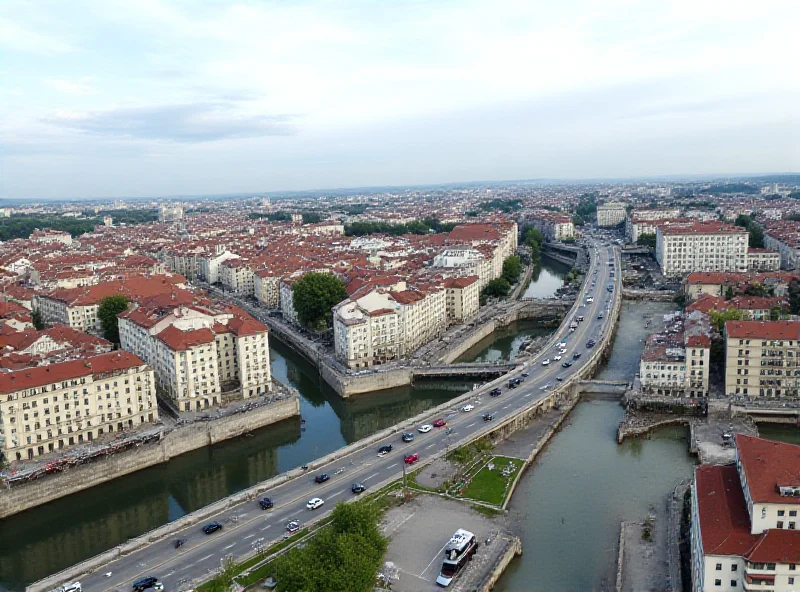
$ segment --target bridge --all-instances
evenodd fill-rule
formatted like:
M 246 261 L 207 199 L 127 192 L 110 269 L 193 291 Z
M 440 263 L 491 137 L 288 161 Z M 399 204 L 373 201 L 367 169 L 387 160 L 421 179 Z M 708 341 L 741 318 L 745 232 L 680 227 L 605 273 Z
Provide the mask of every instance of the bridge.
M 414 378 L 421 377 L 482 377 L 480 378 L 503 375 L 515 369 L 517 365 L 512 363 L 498 364 L 486 363 L 488 364 L 477 364 L 464 363 L 460 364 L 454 364 L 431 366 L 416 366 L 412 368 Z
M 581 392 L 607 394 L 617 394 L 622 395 L 632 387 L 632 383 L 625 381 L 599 380 L 580 380 L 577 384 L 581 391 Z

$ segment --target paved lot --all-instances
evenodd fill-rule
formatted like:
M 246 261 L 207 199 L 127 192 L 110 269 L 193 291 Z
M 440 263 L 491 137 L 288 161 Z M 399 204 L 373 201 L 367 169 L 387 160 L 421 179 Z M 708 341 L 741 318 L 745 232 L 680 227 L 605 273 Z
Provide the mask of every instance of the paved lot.
M 474 533 L 480 542 L 480 546 L 474 558 L 453 584 L 453 590 L 469 589 L 470 584 L 483 576 L 504 549 L 497 539 L 497 532 L 505 530 L 505 518 L 501 516 L 490 518 L 471 509 L 468 505 L 432 495 L 417 495 L 412 501 L 389 511 L 384 520 L 384 533 L 391 538 L 385 560 L 394 562 L 399 569 L 400 579 L 392 584 L 392 590 L 399 592 L 423 592 L 441 590 L 435 583 L 443 558 L 444 546 L 457 528 L 464 528 Z M 491 544 L 485 545 L 487 539 L 492 539 Z

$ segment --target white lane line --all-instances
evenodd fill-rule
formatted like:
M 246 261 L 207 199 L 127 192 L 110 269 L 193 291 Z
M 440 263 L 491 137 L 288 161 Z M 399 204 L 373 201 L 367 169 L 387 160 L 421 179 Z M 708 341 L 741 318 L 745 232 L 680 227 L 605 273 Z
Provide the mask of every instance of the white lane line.
M 379 473 L 380 472 L 376 472 L 369 476 L 365 477 L 365 479 L 363 480 L 372 479 L 370 478 L 377 476 Z
M 223 550 L 227 550 L 235 546 L 235 543 L 232 544 L 227 546 L 223 548 Z
M 198 563 L 206 560 L 212 557 L 213 557 L 214 554 L 210 554 L 202 558 L 198 561 Z
M 466 427 L 468 428 L 473 426 L 478 422 L 474 422 L 472 423 L 467 425 Z
M 189 564 L 180 568 L 178 571 L 182 571 L 187 569 L 193 566 L 195 564 Z
M 425 449 L 428 449 L 433 447 L 437 444 L 433 443 L 425 447 Z
M 426 568 L 422 572 L 418 577 L 422 577 L 427 570 L 433 563 L 438 557 L 446 547 L 447 543 L 436 553 L 436 554 Z
M 244 540 L 251 538 L 255 536 L 254 532 L 253 534 L 248 535 L 242 538 L 246 539 Z
M 533 393 L 530 393 L 524 396 L 525 398 L 529 397 L 533 395 Z
M 268 525 L 263 528 L 259 530 L 264 531 L 270 528 L 273 525 Z
M 504 409 L 505 409 L 511 406 L 511 404 L 509 404 L 503 407 L 501 408 Z

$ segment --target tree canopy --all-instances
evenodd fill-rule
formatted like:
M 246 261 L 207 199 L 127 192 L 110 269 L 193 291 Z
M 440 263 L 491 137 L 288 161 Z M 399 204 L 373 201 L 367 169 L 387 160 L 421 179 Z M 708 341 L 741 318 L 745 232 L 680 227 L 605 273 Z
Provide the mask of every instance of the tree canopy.
M 745 317 L 742 311 L 734 309 L 731 310 L 719 311 L 714 310 L 710 311 L 710 317 L 712 326 L 719 332 L 722 332 L 725 324 L 725 322 L 732 320 L 741 320 Z
M 336 276 L 328 273 L 310 272 L 294 284 L 292 298 L 294 308 L 301 324 L 312 330 L 322 330 L 331 326 L 332 319 L 331 308 L 348 297 L 343 282 Z
M 754 248 L 764 248 L 764 235 L 763 228 L 753 220 L 753 218 L 744 214 L 741 214 L 736 218 L 735 225 L 746 228 L 749 233 L 749 247 Z
M 362 236 L 374 234 L 389 234 L 395 236 L 405 234 L 413 234 L 422 235 L 434 233 L 446 233 L 451 231 L 456 225 L 455 223 L 442 223 L 438 218 L 432 217 L 427 217 L 422 220 L 417 220 L 406 223 L 368 222 L 360 221 L 345 225 L 345 236 Z
M 510 284 L 505 278 L 499 277 L 488 282 L 481 292 L 484 297 L 496 297 L 503 298 L 507 296 L 510 289 Z
M 541 246 L 544 241 L 544 237 L 541 231 L 533 227 L 528 227 L 523 234 L 523 242 L 531 251 L 531 263 L 537 265 L 541 259 Z
M 503 263 L 502 277 L 506 279 L 511 284 L 516 283 L 520 276 L 522 271 L 522 265 L 520 257 L 514 255 L 506 258 Z
M 321 530 L 302 548 L 295 548 L 274 562 L 278 592 L 338 592 L 344 590 L 355 592 L 369 592 L 375 586 L 377 573 L 387 546 L 387 540 L 381 534 L 378 526 L 379 510 L 372 504 L 358 502 L 349 504 L 339 503 L 333 511 L 331 524 Z
M 650 233 L 644 233 L 639 235 L 637 240 L 637 244 L 641 246 L 645 246 L 650 248 L 655 249 L 657 240 L 656 234 Z
M 123 295 L 112 295 L 101 300 L 98 310 L 98 314 L 105 338 L 113 343 L 118 344 L 120 341 L 117 315 L 127 309 L 129 304 L 129 298 Z

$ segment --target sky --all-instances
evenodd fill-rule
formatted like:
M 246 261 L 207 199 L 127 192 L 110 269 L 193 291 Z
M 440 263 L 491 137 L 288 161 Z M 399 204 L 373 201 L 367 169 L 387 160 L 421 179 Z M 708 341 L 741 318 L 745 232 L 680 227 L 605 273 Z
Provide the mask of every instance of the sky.
M 590 0 L 284 0 L 276 2 L 81 0 L 0 1 L 0 198 L 48 198 L 186 195 L 487 180 L 550 178 L 569 179 L 800 171 L 800 83 L 795 25 L 800 21 L 800 3 L 795 0 Z

